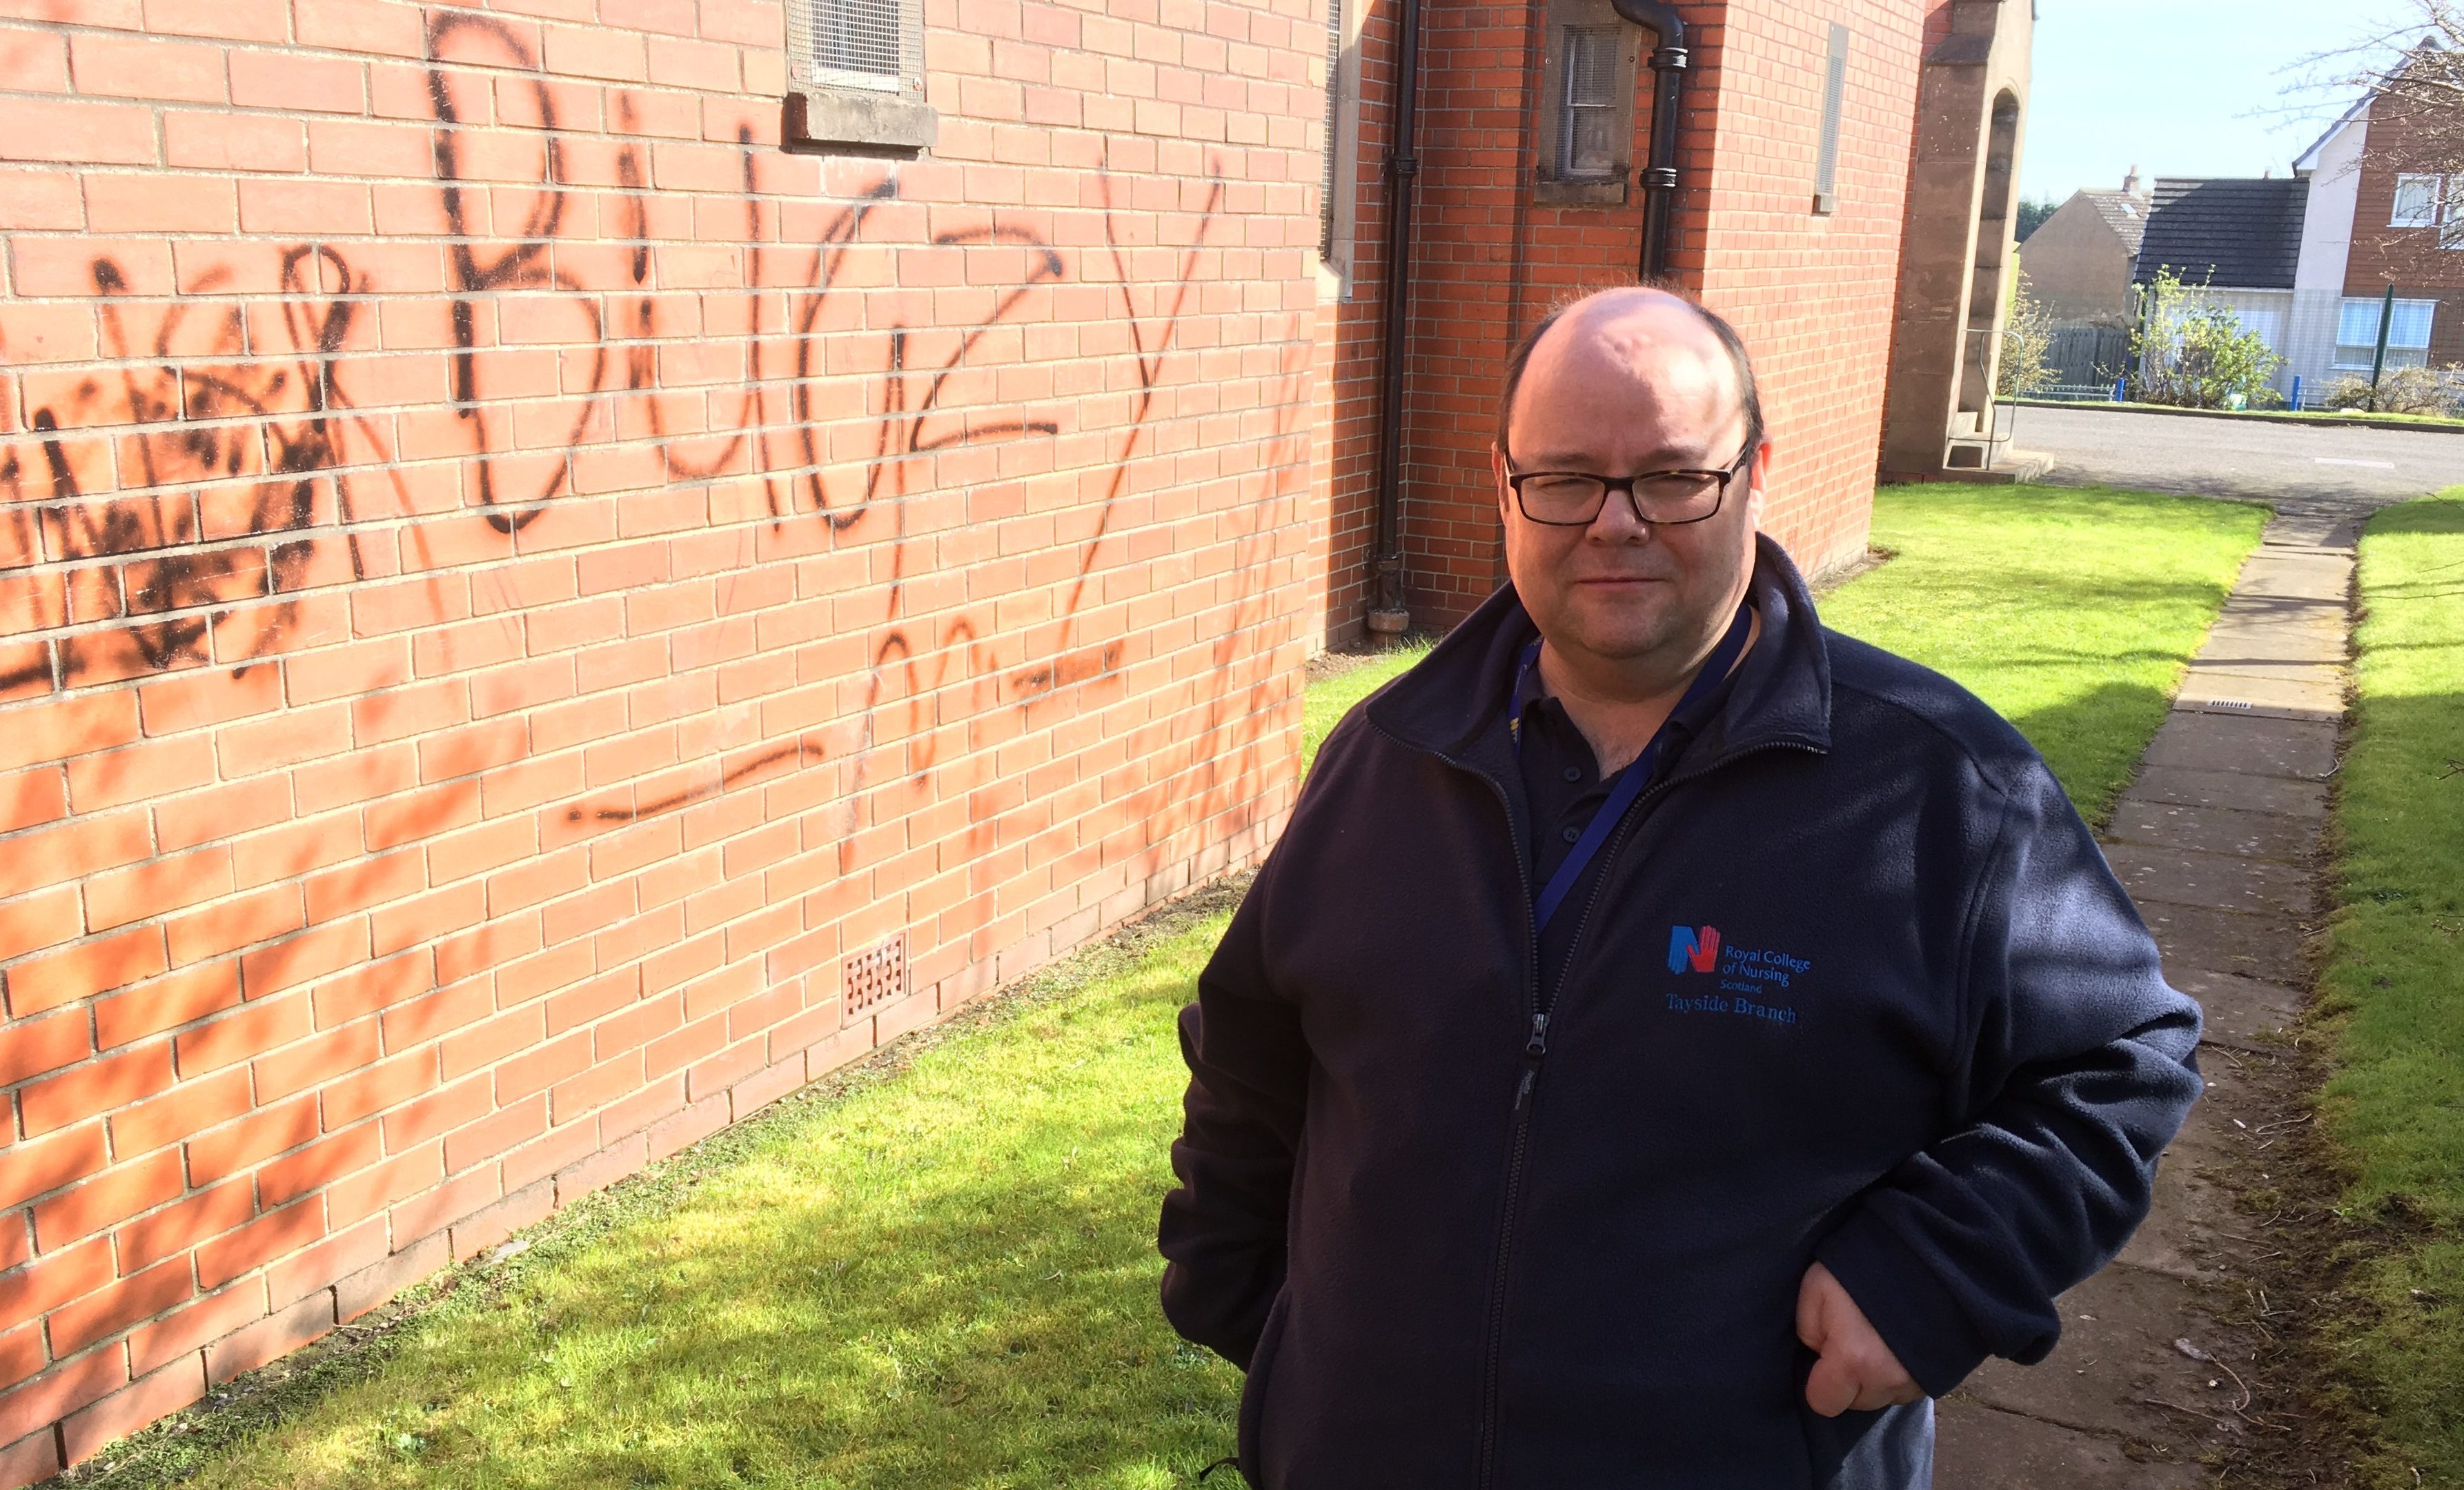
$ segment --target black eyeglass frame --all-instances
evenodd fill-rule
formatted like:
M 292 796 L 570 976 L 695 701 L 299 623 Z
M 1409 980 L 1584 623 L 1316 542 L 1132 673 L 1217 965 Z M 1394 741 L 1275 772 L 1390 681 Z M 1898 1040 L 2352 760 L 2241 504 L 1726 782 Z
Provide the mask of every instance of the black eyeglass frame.
M 1645 471 L 1617 479 L 1588 471 L 1509 471 L 1506 480 L 1514 493 L 1517 509 L 1527 520 L 1546 526 L 1587 527 L 1597 520 L 1612 493 L 1625 493 L 1639 522 L 1651 526 L 1680 526 L 1706 520 L 1719 515 L 1728 484 L 1749 466 L 1761 440 L 1751 435 L 1739 454 L 1725 470 L 1675 469 Z M 1543 476 L 1577 476 L 1600 482 L 1602 488 L 1599 504 L 1581 519 L 1548 519 L 1532 515 L 1524 500 L 1523 483 Z M 1639 483 L 1668 476 L 1694 476 L 1713 478 L 1719 483 L 1711 509 L 1696 517 L 1656 518 L 1643 514 L 1637 487 Z

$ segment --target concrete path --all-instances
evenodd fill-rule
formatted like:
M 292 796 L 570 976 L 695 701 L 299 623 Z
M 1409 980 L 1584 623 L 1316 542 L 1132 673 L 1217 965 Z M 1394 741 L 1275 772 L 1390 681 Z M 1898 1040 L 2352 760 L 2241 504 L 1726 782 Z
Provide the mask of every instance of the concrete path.
M 2257 1249 L 2216 1174 L 2227 1167 L 2258 1173 L 2282 1096 L 2260 1089 L 2241 1056 L 2262 1056 L 2274 1032 L 2298 1020 L 2305 982 L 2304 939 L 2317 922 L 2316 859 L 2343 716 L 2350 577 L 2359 524 L 2373 502 L 2332 498 L 2284 503 L 2245 568 L 2106 832 L 2106 854 L 2161 944 L 2169 981 L 2202 1001 L 2208 1021 L 2201 1062 L 2210 1088 L 2160 1166 L 2153 1214 L 2117 1261 L 2063 1299 L 2064 1339 L 2049 1361 L 2029 1369 L 1993 1360 L 1942 1405 L 1936 1485 L 1947 1490 L 2154 1490 L 2207 1485 L 2200 1450 L 2247 1432 L 2235 1410 L 2248 1404 L 2249 1349 L 2202 1311 L 2202 1301 Z

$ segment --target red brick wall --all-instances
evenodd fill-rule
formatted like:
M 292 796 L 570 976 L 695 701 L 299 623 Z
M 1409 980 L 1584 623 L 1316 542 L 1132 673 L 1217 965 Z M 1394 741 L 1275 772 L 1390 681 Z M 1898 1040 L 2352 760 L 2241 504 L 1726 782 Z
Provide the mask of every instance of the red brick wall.
M 2378 296 L 2392 282 L 2401 297 L 2435 299 L 2428 361 L 2432 367 L 2464 364 L 2464 252 L 2441 247 L 2439 230 L 2391 228 L 2397 176 L 2409 172 L 2445 172 L 2460 141 L 2456 127 L 2426 124 L 2401 102 L 2382 98 L 2373 105 L 2356 194 L 2355 215 L 2343 294 L 2356 296 Z
M 1756 360 L 1780 456 L 1766 524 L 1811 569 L 1861 553 L 1870 512 L 1925 7 L 1911 0 L 1703 0 L 1683 5 L 1694 56 L 1682 102 L 1672 276 L 1738 323 Z M 1617 207 L 1538 205 L 1530 190 L 1547 124 L 1537 93 L 1540 0 L 1430 8 L 1424 36 L 1422 170 L 1404 478 L 1406 545 L 1415 624 L 1441 628 L 1458 620 L 1505 579 L 1488 455 L 1502 360 L 1521 331 L 1563 296 L 1635 277 L 1641 245 L 1642 193 Z M 1836 213 L 1817 219 L 1811 211 L 1826 28 L 1837 18 L 1853 33 Z M 1331 622 L 1344 623 L 1343 587 L 1365 578 L 1366 545 L 1331 555 Z M 1344 322 L 1346 348 L 1375 382 L 1375 315 Z M 1342 426 L 1374 453 L 1375 405 L 1370 401 Z M 1648 161 L 1649 99 L 1637 107 L 1633 161 Z M 1372 512 L 1367 480 L 1351 496 L 1364 532 Z M 1352 510 L 1339 491 L 1332 505 L 1338 526 Z
M 2464 252 L 2441 247 L 2439 229 L 2391 227 L 2398 174 L 2447 172 L 2464 137 L 2464 129 L 2424 121 L 2413 108 L 2397 99 L 2380 98 L 2372 105 L 2358 184 L 2344 294 L 2375 296 L 2392 281 L 2402 296 L 2413 297 L 2413 292 L 2464 291 Z M 2433 337 L 2441 329 L 2433 320 Z
M 1777 452 L 1764 524 L 1809 572 L 1854 559 L 1863 552 L 1869 527 L 1911 153 L 1924 15 L 1907 0 L 1730 0 L 1717 69 L 1718 121 L 1703 218 L 1699 286 L 1705 302 L 1736 321 L 1755 360 Z M 1829 26 L 1845 25 L 1850 42 L 1832 214 L 1811 212 Z
M 30 0 L 1 29 L 0 227 L 0 1487 L 40 1477 L 584 1192 L 673 1150 L 1265 844 L 1290 797 L 1300 657 L 1316 624 L 1307 504 L 1317 11 L 1306 0 L 928 0 L 928 55 L 941 144 L 912 164 L 781 151 L 782 12 L 757 0 L 537 0 L 480 12 L 380 0 Z M 859 1010 L 841 997 L 842 958 L 904 934 L 913 994 Z

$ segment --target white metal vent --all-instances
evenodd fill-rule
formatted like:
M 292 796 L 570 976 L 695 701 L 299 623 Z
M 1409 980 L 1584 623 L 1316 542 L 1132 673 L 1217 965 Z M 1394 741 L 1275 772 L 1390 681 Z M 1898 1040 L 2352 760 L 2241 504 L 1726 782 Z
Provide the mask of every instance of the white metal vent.
M 908 995 L 907 945 L 903 931 L 844 960 L 842 985 L 843 1027 Z
M 895 93 L 913 87 L 918 68 L 911 58 L 920 50 L 916 20 L 910 12 L 919 9 L 916 0 L 787 0 L 795 78 L 805 83 Z

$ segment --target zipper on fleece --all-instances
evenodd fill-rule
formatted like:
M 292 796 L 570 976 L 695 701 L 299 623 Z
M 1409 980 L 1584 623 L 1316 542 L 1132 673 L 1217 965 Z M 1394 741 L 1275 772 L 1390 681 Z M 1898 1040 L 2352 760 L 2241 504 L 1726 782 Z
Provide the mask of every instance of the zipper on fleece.
M 1524 1049 L 1524 1064 L 1512 1104 L 1513 1118 L 1482 1364 L 1478 1485 L 1485 1490 L 1495 1485 L 1502 1358 L 1514 1227 L 1529 1150 L 1532 1095 L 1547 1053 L 1547 1036 L 1554 1008 L 1541 1006 L 1538 932 L 1521 841 L 1511 844 L 1524 908 L 1529 953 L 1526 982 L 1530 1022 Z M 1678 785 L 1697 779 L 1749 756 L 1782 748 L 1820 755 L 1819 748 L 1798 741 L 1771 741 L 1742 748 L 1654 785 L 1640 796 L 1618 823 L 1603 850 L 1600 866 L 1568 948 L 1560 985 L 1571 971 L 1614 861 L 1631 828 L 1652 803 Z M 1438 758 L 1483 780 L 1498 798 L 1512 838 L 1520 831 L 1505 786 L 1487 773 L 1441 752 Z
M 1547 1051 L 1547 1034 L 1554 1010 L 1541 1005 L 1538 930 L 1533 912 L 1533 896 L 1518 823 L 1507 790 L 1495 776 L 1451 755 L 1403 741 L 1373 719 L 1370 727 L 1399 747 L 1430 755 L 1486 784 L 1499 802 L 1508 827 L 1510 856 L 1516 867 L 1527 937 L 1526 998 L 1530 1021 L 1524 1048 L 1524 1064 L 1512 1104 L 1512 1123 L 1482 1362 L 1478 1484 L 1484 1490 L 1494 1486 L 1507 1289 L 1515 1219 L 1529 1141 L 1531 1100 Z M 1568 949 L 1566 973 L 1570 971 L 1617 854 L 1640 811 L 1678 785 L 1700 778 L 1749 756 L 1787 748 L 1821 756 L 1822 748 L 1800 740 L 1776 740 L 1742 747 L 1652 786 L 1630 807 L 1604 846 L 1601 865 Z

